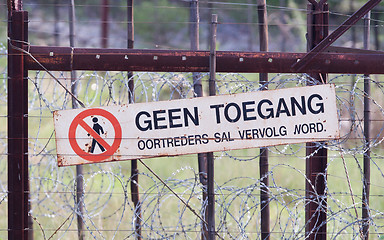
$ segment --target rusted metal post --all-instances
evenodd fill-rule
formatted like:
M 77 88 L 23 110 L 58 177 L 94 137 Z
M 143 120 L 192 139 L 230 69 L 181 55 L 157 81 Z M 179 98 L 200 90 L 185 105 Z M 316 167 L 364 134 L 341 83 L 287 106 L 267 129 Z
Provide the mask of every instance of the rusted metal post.
M 29 200 L 28 151 L 28 73 L 24 63 L 25 56 L 21 50 L 28 40 L 28 12 L 21 10 L 21 1 L 18 3 L 13 2 L 14 6 L 10 9 L 9 13 L 8 34 L 9 38 L 8 43 L 8 230 L 8 239 L 29 239 L 29 225 L 28 223 Z
M 381 11 L 374 11 L 376 12 L 372 12 L 373 19 L 375 19 L 374 24 L 374 36 L 375 50 L 379 50 L 380 48 L 380 28 L 380 24 L 379 20 L 381 16 Z
M 15 11 L 22 11 L 23 3 L 23 1 L 21 0 L 7 0 L 7 6 L 8 12 L 8 16 L 11 16 L 14 10 Z
M 286 48 L 287 44 L 286 34 L 281 34 L 281 52 L 286 52 L 287 46 Z M 285 11 L 281 11 L 280 16 L 280 20 L 284 27 L 285 23 L 286 25 L 286 21 L 285 17 L 286 15 Z M 286 8 L 287 4 L 287 0 L 280 0 L 280 8 L 282 9 Z
M 153 5 L 155 9 L 153 14 L 154 22 L 153 24 L 154 28 L 154 37 L 155 47 L 158 48 L 162 43 L 161 39 L 162 40 L 163 39 L 161 36 L 161 27 L 160 23 L 162 19 L 159 18 L 159 9 L 158 11 L 159 5 L 159 0 L 154 0 L 153 3 Z
M 363 179 L 362 202 L 362 239 L 367 240 L 369 239 L 369 227 L 370 223 L 369 205 L 370 183 L 370 152 L 371 154 L 370 147 L 370 88 L 370 75 L 364 75 L 364 144 L 363 167 L 363 172 L 364 174 Z M 371 12 L 368 12 L 364 18 L 364 49 L 369 50 L 370 40 L 370 18 Z
M 308 143 L 306 146 L 306 178 L 306 207 L 305 211 L 306 221 L 306 238 L 312 240 L 326 240 L 326 230 L 327 232 L 326 223 L 327 202 L 326 193 L 326 185 L 327 149 L 323 147 L 319 147 L 317 143 Z M 308 7 L 309 12 L 308 17 L 308 50 L 312 49 L 324 39 L 328 34 L 328 20 L 329 18 L 328 5 L 325 0 L 315 4 L 309 4 Z M 323 83 L 326 83 L 327 79 L 327 74 L 312 74 L 311 76 Z
M 55 46 L 59 46 L 60 44 L 60 39 L 59 24 L 60 14 L 58 0 L 54 0 L 54 6 L 53 4 L 54 11 L 53 9 L 54 15 L 54 42 Z
M 191 50 L 195 51 L 199 50 L 199 24 L 200 20 L 199 11 L 199 0 L 190 0 L 190 17 L 189 21 L 190 23 L 189 28 L 190 40 L 190 44 Z M 207 153 L 200 153 L 197 155 L 198 159 L 199 178 L 200 182 L 203 186 L 202 201 L 203 203 L 207 201 L 207 197 L 208 197 L 206 189 L 207 189 Z M 192 72 L 194 92 L 196 97 L 203 97 L 203 90 L 201 78 L 201 74 L 197 72 Z M 202 231 L 201 235 L 201 239 L 208 239 L 208 227 L 203 221 L 201 231 Z M 207 208 L 205 207 L 202 212 L 204 212 L 206 216 L 203 216 L 203 219 L 207 220 Z
M 69 9 L 68 13 L 69 19 L 69 36 L 70 46 L 71 48 L 75 47 L 75 22 L 75 5 L 74 0 L 69 0 Z
M 253 19 L 254 21 L 253 14 L 254 16 L 253 7 L 253 0 L 248 0 L 247 3 L 248 4 L 247 11 L 247 19 L 248 27 L 247 25 L 248 31 L 248 51 L 253 51 L 254 39 L 254 28 Z
M 269 188 L 268 190 L 269 183 L 268 170 L 269 172 L 268 152 L 268 148 L 260 148 L 260 156 L 259 165 L 261 182 L 260 191 L 260 197 L 261 219 L 260 223 L 261 227 L 261 240 L 270 240 L 270 225 L 269 196 Z M 264 52 L 268 50 L 268 25 L 266 4 L 266 0 L 257 0 L 258 21 L 259 25 L 260 51 Z M 268 89 L 266 85 L 268 81 L 268 73 L 260 73 L 259 76 L 260 85 L 262 86 L 262 90 Z
M 131 181 L 130 185 L 131 189 L 131 199 L 133 203 L 135 208 L 134 211 L 134 217 L 135 235 L 135 239 L 139 240 L 142 239 L 141 232 L 141 207 L 139 191 L 138 184 L 139 179 L 138 176 L 139 172 L 137 164 L 137 160 L 132 160 L 131 163 Z
M 351 36 L 352 48 L 356 48 L 357 39 L 356 28 L 357 27 L 351 27 Z M 355 75 L 351 75 L 350 91 L 353 92 L 354 87 L 355 85 L 356 77 Z M 352 93 L 350 96 L 350 105 L 351 111 L 354 111 L 355 106 L 354 101 L 354 96 Z M 354 12 L 354 0 L 349 0 L 349 9 L 351 16 Z M 353 121 L 352 124 L 354 124 Z
M 357 38 L 356 29 L 355 27 L 351 27 L 351 36 L 352 46 L 350 47 L 355 48 L 356 48 Z M 354 4 L 355 0 L 349 0 L 349 10 L 352 16 L 352 14 L 353 14 L 355 10 L 354 9 Z
M 84 209 L 83 202 L 84 190 L 83 167 L 82 165 L 76 165 L 76 204 L 75 209 L 77 217 L 77 223 L 78 239 L 80 240 L 84 239 L 84 233 L 83 228 L 84 230 L 83 221 Z M 74 0 L 70 0 L 69 7 L 69 37 L 70 47 L 73 48 L 75 47 L 75 7 Z M 76 98 L 78 95 L 78 85 L 77 81 L 76 71 L 71 71 L 71 91 Z M 78 102 L 72 97 L 72 108 L 79 108 Z
M 199 50 L 199 26 L 200 22 L 199 11 L 199 1 L 197 0 L 190 0 L 190 25 L 189 29 L 190 37 L 190 44 L 191 50 L 195 51 Z M 198 84 L 194 82 L 194 86 L 198 89 L 194 89 L 196 92 L 196 90 L 199 92 L 195 94 L 199 94 L 202 95 L 202 89 L 201 80 Z
M 102 10 L 101 30 L 101 47 L 103 48 L 107 48 L 108 46 L 108 28 L 109 10 L 109 1 L 107 0 L 102 0 Z
M 127 0 L 127 27 L 128 37 L 127 48 L 129 49 L 133 49 L 134 47 L 134 10 L 133 12 L 134 6 L 134 0 Z
M 207 5 L 206 7 L 207 11 L 205 17 L 206 15 L 207 22 L 206 27 L 207 25 L 206 31 L 207 39 L 206 43 L 207 45 L 206 49 L 209 50 L 211 40 L 209 36 L 211 31 L 209 19 L 211 19 L 212 14 L 214 13 L 213 8 L 214 10 L 214 3 L 211 1 L 207 1 Z
M 259 29 L 260 47 L 260 51 L 264 52 L 268 51 L 268 21 L 267 17 L 266 0 L 257 0 L 258 17 Z
M 208 185 L 207 183 L 208 201 L 207 211 L 208 215 L 207 217 L 208 227 L 208 240 L 212 240 L 215 239 L 215 203 L 214 180 L 214 156 L 212 152 L 208 152 L 207 155 L 207 175 Z M 212 96 L 216 95 L 216 84 L 215 80 L 216 70 L 216 47 L 217 25 L 218 23 L 216 14 L 212 14 L 211 29 L 210 60 L 210 66 L 209 89 L 209 95 Z
M 135 207 L 134 212 L 134 216 L 135 236 L 136 240 L 142 240 L 141 231 L 141 206 L 140 199 L 138 181 L 139 183 L 139 172 L 138 167 L 137 160 L 131 160 L 131 180 L 130 184 L 131 192 L 131 199 Z M 128 35 L 127 48 L 130 49 L 134 49 L 134 0 L 127 0 L 127 37 Z M 135 101 L 133 72 L 129 71 L 128 74 L 128 100 L 130 104 L 133 104 Z
M 217 14 L 212 14 L 211 23 L 211 27 L 210 40 L 211 38 L 210 47 L 209 68 L 210 77 L 209 78 L 209 95 L 212 96 L 216 95 L 216 47 L 217 27 L 217 23 L 218 25 L 217 18 L 218 20 Z

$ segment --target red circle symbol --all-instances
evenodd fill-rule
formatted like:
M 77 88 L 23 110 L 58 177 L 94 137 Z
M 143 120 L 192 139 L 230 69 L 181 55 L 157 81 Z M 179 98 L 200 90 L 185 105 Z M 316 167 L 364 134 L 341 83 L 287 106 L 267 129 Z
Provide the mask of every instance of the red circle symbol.
M 69 141 L 72 148 L 77 155 L 86 160 L 94 162 L 98 162 L 106 159 L 112 156 L 116 151 L 119 147 L 122 139 L 122 130 L 120 125 L 116 117 L 109 112 L 105 110 L 101 109 L 88 109 L 78 114 L 74 119 L 71 124 L 69 128 Z M 107 119 L 112 125 L 115 132 L 114 140 L 112 145 L 108 144 L 99 134 L 84 121 L 85 118 L 91 116 L 101 116 Z M 85 151 L 81 149 L 76 139 L 76 129 L 80 126 L 91 136 L 100 144 L 105 148 L 105 151 L 99 154 L 93 154 Z

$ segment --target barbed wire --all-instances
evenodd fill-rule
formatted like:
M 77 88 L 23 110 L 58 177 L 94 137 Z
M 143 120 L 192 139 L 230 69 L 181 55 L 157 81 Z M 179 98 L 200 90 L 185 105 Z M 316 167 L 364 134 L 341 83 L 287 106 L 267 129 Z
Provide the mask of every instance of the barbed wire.
M 131 180 L 129 162 L 109 163 L 87 165 L 81 178 L 85 181 L 85 189 L 82 201 L 85 211 L 80 213 L 75 203 L 77 177 L 73 167 L 58 168 L 54 144 L 51 137 L 53 129 L 51 115 L 54 110 L 70 108 L 71 98 L 45 71 L 29 72 L 29 80 L 32 84 L 29 99 L 29 114 L 34 117 L 30 119 L 33 129 L 30 133 L 31 214 L 39 223 L 42 229 L 35 227 L 35 235 L 55 236 L 65 238 L 76 234 L 75 215 L 81 214 L 85 228 L 84 233 L 91 239 L 116 239 L 133 237 L 135 233 L 133 224 L 135 208 L 130 200 L 130 191 L 128 185 Z M 305 144 L 292 144 L 268 148 L 270 155 L 269 186 L 262 186 L 260 178 L 254 177 L 258 170 L 258 150 L 241 150 L 216 153 L 216 180 L 215 184 L 216 204 L 216 232 L 225 239 L 253 239 L 260 236 L 260 187 L 267 187 L 270 196 L 269 205 L 273 213 L 271 217 L 271 234 L 279 238 L 294 239 L 305 239 L 304 208 L 309 203 L 306 199 L 305 182 L 309 182 L 305 174 L 305 159 L 309 157 L 305 152 Z M 343 236 L 358 238 L 361 220 L 355 213 L 361 211 L 362 201 L 361 191 L 354 190 L 361 184 L 362 172 L 360 159 L 366 150 L 363 139 L 361 110 L 364 93 L 362 89 L 364 76 L 352 75 L 335 75 L 328 81 L 336 85 L 338 110 L 341 138 L 325 145 L 318 143 L 317 147 L 326 147 L 331 152 L 327 168 L 327 206 L 320 206 L 319 211 L 327 211 L 328 236 L 331 240 Z M 79 88 L 79 97 L 87 107 L 127 104 L 129 95 L 128 81 L 135 82 L 134 99 L 136 103 L 196 97 L 193 88 L 193 77 L 191 73 L 157 73 L 137 72 L 129 79 L 127 72 L 107 72 L 79 71 L 76 81 Z M 195 239 L 200 237 L 202 226 L 200 219 L 193 214 L 157 179 L 143 168 L 138 175 L 142 216 L 141 234 L 144 239 Z M 184 156 L 145 161 L 154 171 L 161 175 L 167 185 L 203 216 L 206 203 L 201 199 L 205 187 L 199 183 L 195 156 Z M 370 98 L 372 105 L 374 136 L 371 140 L 370 149 L 374 154 L 371 159 L 376 179 L 383 178 L 380 149 L 383 125 L 383 112 L 381 98 L 383 91 L 382 83 L 373 76 L 370 80 L 374 90 Z M 252 91 L 258 91 L 264 87 L 259 84 L 256 74 L 224 74 L 218 73 L 216 84 L 218 94 L 231 94 Z M 267 85 L 270 90 L 316 84 L 316 80 L 305 74 L 271 74 Z M 371 235 L 381 237 L 383 206 L 370 206 L 371 216 Z M 54 72 L 55 76 L 69 89 L 71 84 L 69 72 Z M 352 191 L 348 191 L 346 176 L 341 170 L 341 154 L 344 154 Z M 372 181 L 372 200 L 380 198 L 382 187 L 379 182 Z M 164 173 L 159 162 L 168 162 L 167 167 L 179 161 L 179 165 Z M 244 169 L 241 165 L 254 166 L 246 175 L 236 172 L 234 168 Z M 1 180 L 2 198 L 6 201 L 6 180 Z M 203 73 L 199 75 L 205 85 L 208 75 Z M 224 171 L 225 177 L 220 177 L 220 171 Z M 281 179 L 281 175 L 292 179 Z M 352 204 L 351 195 L 356 200 Z
M 29 133 L 30 213 L 35 223 L 33 228 L 35 237 L 45 239 L 53 238 L 66 239 L 77 236 L 76 216 L 81 216 L 84 224 L 84 233 L 88 239 L 129 239 L 135 237 L 135 207 L 130 198 L 129 184 L 134 178 L 130 173 L 130 161 L 85 165 L 82 176 L 77 176 L 74 167 L 58 168 L 55 148 L 52 115 L 53 111 L 71 108 L 71 96 L 46 71 L 29 72 L 29 104 L 28 113 L 30 129 Z M 219 152 L 215 153 L 215 179 L 216 233 L 224 239 L 257 239 L 261 237 L 260 226 L 261 211 L 260 190 L 267 188 L 269 195 L 269 206 L 271 210 L 271 237 L 283 239 L 305 239 L 306 231 L 305 208 L 309 203 L 325 197 L 315 193 L 311 201 L 306 196 L 306 183 L 315 188 L 315 183 L 308 179 L 305 172 L 305 161 L 315 153 L 307 155 L 305 143 L 268 147 L 270 168 L 267 176 L 271 183 L 266 187 L 258 176 L 259 149 L 253 149 Z M 373 238 L 382 238 L 384 224 L 383 187 L 381 183 L 384 177 L 382 160 L 384 156 L 381 147 L 384 135 L 383 85 L 381 76 L 370 76 L 369 81 L 373 90 L 370 96 L 372 137 L 367 147 L 363 132 L 363 101 L 366 95 L 363 89 L 363 81 L 366 77 L 358 75 L 330 75 L 329 82 L 336 86 L 340 139 L 323 143 L 316 143 L 315 149 L 326 147 L 329 152 L 326 174 L 327 206 L 320 205 L 317 211 L 327 213 L 327 236 L 331 239 L 346 238 L 359 239 L 362 222 L 360 214 L 363 205 L 362 186 L 363 173 L 362 158 L 367 150 L 371 151 L 371 169 L 372 173 L 370 215 L 370 233 Z M 165 186 L 168 186 L 203 217 L 208 203 L 202 197 L 206 187 L 200 183 L 196 155 L 144 160 L 149 167 L 161 177 L 164 183 L 140 165 L 138 186 L 140 191 L 141 215 L 141 232 L 143 239 L 200 239 L 203 223 Z M 193 89 L 195 79 L 191 73 L 168 73 L 138 72 L 129 77 L 128 72 L 108 72 L 78 71 L 78 78 L 72 82 L 69 72 L 51 72 L 68 90 L 74 83 L 78 84 L 79 98 L 88 107 L 129 104 L 130 92 L 128 82 L 134 81 L 134 103 L 194 98 L 196 94 Z M 217 73 L 216 89 L 218 94 L 230 94 L 261 90 L 267 86 L 269 90 L 317 84 L 317 80 L 306 74 L 270 74 L 268 82 L 263 86 L 259 85 L 257 74 L 229 74 Z M 8 117 L 6 109 L 7 99 L 7 73 L 5 66 L 0 71 L 0 117 L 0 149 L 0 212 L 7 212 L 7 144 L 6 121 Z M 85 208 L 81 212 L 76 200 L 76 185 L 81 178 L 84 182 L 84 191 L 80 203 Z M 7 238 L 7 224 L 4 218 L 0 223 L 0 238 Z M 6 47 L 0 44 L 0 62 L 7 57 Z M 202 73 L 199 77 L 207 89 L 208 74 Z M 311 229 L 314 233 L 320 229 Z

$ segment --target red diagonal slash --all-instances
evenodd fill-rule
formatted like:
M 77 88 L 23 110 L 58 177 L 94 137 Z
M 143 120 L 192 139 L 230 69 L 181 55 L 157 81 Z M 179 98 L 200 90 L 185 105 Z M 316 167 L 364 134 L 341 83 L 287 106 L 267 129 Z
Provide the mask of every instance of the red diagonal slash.
M 80 157 L 88 161 L 99 162 L 110 158 L 113 159 L 114 154 L 118 149 L 122 140 L 122 130 L 119 122 L 114 115 L 107 111 L 102 109 L 96 108 L 91 109 L 87 109 L 79 113 L 73 120 L 68 130 L 68 136 L 69 142 L 74 152 Z M 84 121 L 84 119 L 91 116 L 101 116 L 103 117 L 112 124 L 113 130 L 115 132 L 115 136 L 111 145 L 106 142 L 95 130 Z M 100 144 L 105 148 L 104 152 L 98 154 L 90 153 L 80 147 L 77 141 L 76 130 L 79 125 Z

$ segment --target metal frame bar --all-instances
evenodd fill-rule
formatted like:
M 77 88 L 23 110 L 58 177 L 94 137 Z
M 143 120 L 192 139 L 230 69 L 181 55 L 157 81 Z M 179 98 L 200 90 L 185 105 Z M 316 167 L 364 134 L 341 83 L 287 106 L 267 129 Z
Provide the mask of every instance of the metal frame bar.
M 26 57 L 26 67 L 30 70 L 66 71 L 77 70 L 114 71 L 122 71 L 197 72 L 209 72 L 209 51 L 171 50 L 111 49 L 85 48 L 73 48 L 73 55 L 71 54 L 72 48 L 68 47 L 45 47 L 33 46 L 25 47 L 32 57 Z M 290 66 L 304 57 L 305 53 L 256 52 L 217 51 L 217 72 L 256 73 L 341 73 L 368 74 L 384 74 L 384 69 L 380 63 L 384 61 L 384 54 L 380 53 L 375 54 L 355 53 L 319 53 L 314 60 L 313 64 L 307 66 L 298 72 Z
M 28 239 L 29 235 L 28 215 L 29 211 L 29 187 L 28 164 L 28 73 L 25 64 L 25 55 L 17 49 L 22 49 L 25 44 L 28 40 L 28 12 L 24 11 L 12 11 L 9 17 L 9 34 L 8 49 L 9 53 L 8 58 L 8 174 L 8 239 Z

